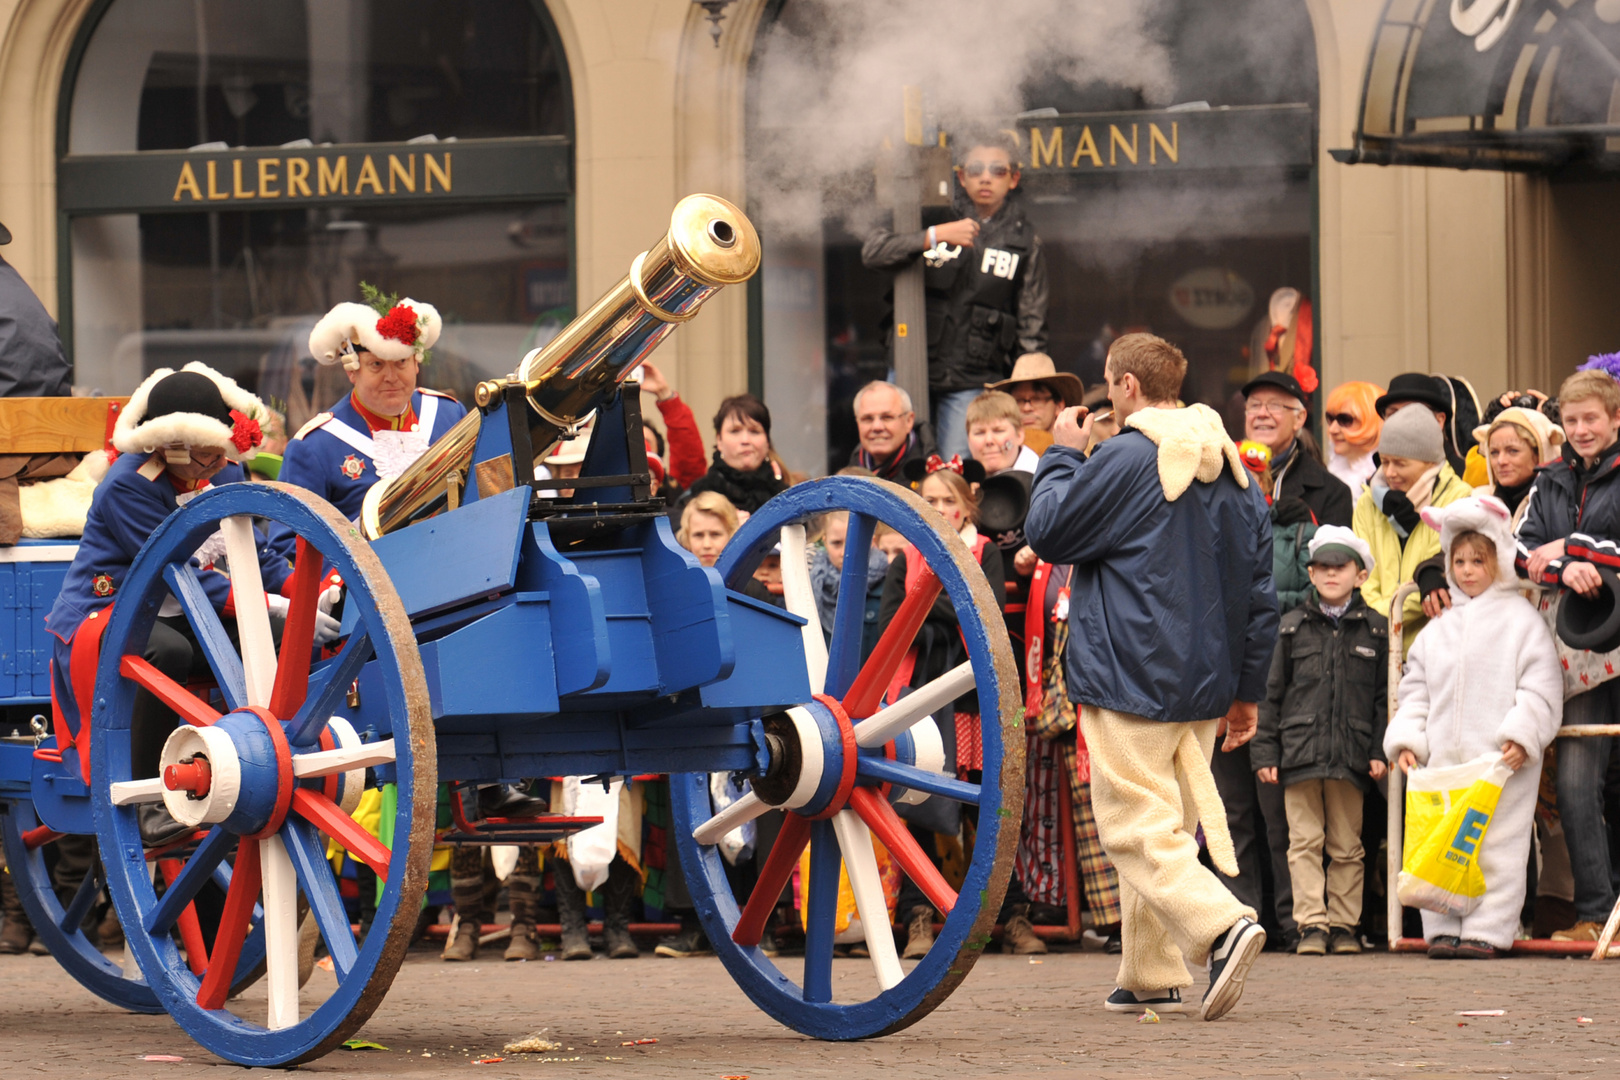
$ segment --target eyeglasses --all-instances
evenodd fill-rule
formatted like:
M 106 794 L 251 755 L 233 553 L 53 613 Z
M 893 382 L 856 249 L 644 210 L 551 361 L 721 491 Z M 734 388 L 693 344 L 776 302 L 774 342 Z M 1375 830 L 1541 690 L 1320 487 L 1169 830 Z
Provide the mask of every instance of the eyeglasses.
M 884 425 L 891 425 L 899 422 L 911 416 L 911 413 L 895 414 L 889 413 L 881 414 L 861 414 L 856 417 L 858 424 L 880 423 Z
M 1008 176 L 1012 170 L 1009 165 L 1000 162 L 990 163 L 979 161 L 972 161 L 961 167 L 966 176 L 977 178 L 988 171 L 992 177 L 1001 178 Z
M 1256 416 L 1262 413 L 1267 413 L 1273 416 L 1282 416 L 1303 411 L 1302 406 L 1281 402 L 1263 402 L 1250 400 L 1245 405 L 1245 416 Z
M 1017 403 L 1022 407 L 1047 404 L 1055 400 L 1054 395 L 1044 391 L 1031 391 L 1012 395 Z
M 1342 427 L 1348 427 L 1352 426 L 1357 422 L 1357 418 L 1353 414 L 1345 413 L 1324 413 L 1324 422 L 1331 425 L 1336 423 Z

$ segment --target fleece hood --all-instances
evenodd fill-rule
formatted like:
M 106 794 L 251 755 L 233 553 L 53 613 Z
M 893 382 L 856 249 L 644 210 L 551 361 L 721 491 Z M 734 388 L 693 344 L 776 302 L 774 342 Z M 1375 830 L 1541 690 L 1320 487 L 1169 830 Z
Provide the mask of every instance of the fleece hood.
M 1537 464 L 1541 465 L 1560 459 L 1566 438 L 1563 429 L 1540 411 L 1514 406 L 1504 410 L 1488 424 L 1482 424 L 1474 429 L 1473 435 L 1486 464 L 1487 474 L 1492 485 L 1498 483 L 1489 460 L 1489 435 L 1498 427 L 1509 422 L 1533 434 L 1536 441 Z
M 1423 521 L 1439 532 L 1447 581 L 1454 589 L 1458 588 L 1451 569 L 1453 546 L 1458 536 L 1470 532 L 1478 532 L 1491 540 L 1496 547 L 1497 567 L 1494 589 L 1514 591 L 1519 585 L 1514 565 L 1515 543 L 1511 527 L 1511 514 L 1503 502 L 1492 496 L 1470 496 L 1440 508 L 1428 507 L 1421 512 Z
M 1236 447 L 1227 434 L 1219 414 L 1204 404 L 1195 404 L 1182 409 L 1147 408 L 1134 413 L 1124 423 L 1142 433 L 1158 446 L 1158 471 L 1166 499 L 1173 502 L 1183 495 L 1194 479 L 1211 484 L 1219 477 L 1223 467 L 1229 468 L 1240 487 L 1246 489 L 1251 480 Z

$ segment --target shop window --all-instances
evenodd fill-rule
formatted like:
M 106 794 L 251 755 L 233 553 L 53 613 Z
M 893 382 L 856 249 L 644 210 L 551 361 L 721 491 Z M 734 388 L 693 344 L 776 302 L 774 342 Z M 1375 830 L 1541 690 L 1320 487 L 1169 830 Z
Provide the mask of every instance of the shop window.
M 797 469 L 834 471 L 848 463 L 857 438 L 851 407 L 854 392 L 867 381 L 889 377 L 886 318 L 890 276 L 864 268 L 859 250 L 869 228 L 888 219 L 874 175 L 880 137 L 901 135 L 901 81 L 921 84 L 924 143 L 977 126 L 1017 131 L 1025 160 L 1021 197 L 1045 249 L 1049 270 L 1048 350 L 1059 367 L 1100 388 L 1108 344 L 1125 331 L 1150 330 L 1179 345 L 1190 359 L 1184 397 L 1218 407 L 1241 432 L 1237 388 L 1265 364 L 1270 297 L 1285 286 L 1314 297 L 1316 79 L 1314 39 L 1306 7 L 1259 0 L 1161 5 L 1133 39 L 1152 53 L 1139 65 L 1112 60 L 1118 80 L 1094 76 L 1100 39 L 1054 29 L 1016 64 L 992 48 L 972 71 L 957 70 L 940 58 L 926 17 L 913 26 L 885 14 L 891 34 L 876 42 L 830 20 L 828 0 L 779 0 L 753 56 L 749 104 L 751 209 L 761 223 L 765 254 L 756 358 L 769 404 L 798 404 L 772 430 L 783 456 Z M 964 87 L 978 95 L 955 117 L 940 106 Z M 1122 85 L 1135 69 L 1164 71 L 1165 79 Z M 865 112 L 821 108 L 840 97 L 865 103 Z M 1090 46 L 1091 56 L 1059 56 L 1065 41 Z M 871 120 L 884 107 L 890 120 Z
M 127 392 L 155 368 L 203 359 L 286 407 L 293 425 L 348 390 L 341 372 L 317 369 L 305 346 L 313 322 L 338 300 L 359 299 L 359 281 L 435 304 L 446 328 L 422 381 L 468 396 L 477 380 L 511 371 L 525 350 L 550 338 L 572 315 L 571 101 L 566 68 L 544 6 L 524 0 L 284 0 L 114 0 L 93 10 L 66 81 L 58 199 L 65 221 L 63 330 L 75 362 L 75 385 L 108 393 Z

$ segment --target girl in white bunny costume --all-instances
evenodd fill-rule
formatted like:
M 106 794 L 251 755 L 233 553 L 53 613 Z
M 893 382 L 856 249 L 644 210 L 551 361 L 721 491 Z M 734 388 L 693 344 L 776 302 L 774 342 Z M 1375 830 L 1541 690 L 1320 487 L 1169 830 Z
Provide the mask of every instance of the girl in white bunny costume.
M 1555 645 L 1543 619 L 1517 589 L 1509 510 L 1495 497 L 1479 496 L 1423 511 L 1423 520 L 1440 532 L 1453 608 L 1424 627 L 1413 645 L 1399 689 L 1398 710 L 1389 723 L 1384 744 L 1387 757 L 1409 771 L 1415 764 L 1441 768 L 1500 751 L 1513 773 L 1505 785 L 1479 854 L 1487 890 L 1478 909 L 1461 918 L 1423 911 L 1424 935 L 1433 958 L 1489 958 L 1511 946 L 1518 931 L 1543 751 L 1557 735 L 1562 716 L 1563 680 Z

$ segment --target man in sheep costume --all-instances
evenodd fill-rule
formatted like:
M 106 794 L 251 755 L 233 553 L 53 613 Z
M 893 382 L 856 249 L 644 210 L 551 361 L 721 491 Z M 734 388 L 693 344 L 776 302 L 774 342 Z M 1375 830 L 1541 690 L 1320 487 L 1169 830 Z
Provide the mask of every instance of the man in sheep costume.
M 45 625 L 55 637 L 52 676 L 57 731 L 77 736 L 84 730 L 81 706 L 93 693 L 101 636 L 134 558 L 149 536 L 172 513 L 209 486 L 246 480 L 240 461 L 252 456 L 262 439 L 260 424 L 269 418 L 266 407 L 237 383 L 198 362 L 177 371 L 159 368 L 140 385 L 117 419 L 112 442 L 119 455 L 96 489 L 76 555 Z M 178 683 L 208 670 L 193 629 L 172 603 L 165 605 L 153 627 L 143 656 Z M 157 776 L 159 753 L 175 722 L 175 713 L 144 689 L 137 696 L 131 717 L 134 778 Z M 214 543 L 205 543 L 191 562 L 214 609 L 234 623 L 234 606 L 229 575 L 213 566 Z M 146 804 L 141 813 L 142 836 L 149 843 L 160 843 L 178 828 L 160 804 Z M 279 594 L 290 577 L 289 565 L 260 544 L 261 579 L 267 593 Z M 271 611 L 285 613 L 286 597 L 269 595 Z
M 279 476 L 281 481 L 310 489 L 335 505 L 347 518 L 358 519 L 366 491 L 379 480 L 399 475 L 467 412 L 451 395 L 416 387 L 424 356 L 439 338 L 442 320 L 433 306 L 407 298 L 392 304 L 383 301 L 384 311 L 365 303 L 341 302 L 316 324 L 309 338 L 310 353 L 320 364 L 342 364 L 354 390 L 329 410 L 312 418 L 289 442 Z M 278 535 L 278 549 L 291 541 Z
M 1423 628 L 1413 644 L 1399 688 L 1398 707 L 1387 728 L 1383 748 L 1393 764 L 1407 751 L 1418 765 L 1431 768 L 1457 765 L 1515 744 L 1526 755 L 1506 783 L 1479 850 L 1486 891 L 1480 906 L 1462 918 L 1424 910 L 1422 920 L 1431 956 L 1486 958 L 1511 947 L 1519 927 L 1543 752 L 1556 736 L 1561 723 L 1564 689 L 1562 669 L 1550 631 L 1532 604 L 1519 593 L 1510 512 L 1500 500 L 1486 496 L 1465 498 L 1442 508 L 1425 508 L 1423 521 L 1439 531 L 1452 607 Z M 1496 546 L 1495 575 L 1484 591 L 1470 598 L 1459 583 L 1453 565 L 1458 537 L 1478 532 Z

